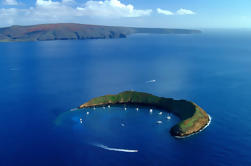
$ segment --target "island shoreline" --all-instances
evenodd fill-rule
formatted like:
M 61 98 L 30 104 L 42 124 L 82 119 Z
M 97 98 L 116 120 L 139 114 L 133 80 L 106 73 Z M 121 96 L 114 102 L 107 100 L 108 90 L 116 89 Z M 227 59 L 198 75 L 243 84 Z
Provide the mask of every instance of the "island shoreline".
M 180 122 L 173 126 L 170 131 L 171 135 L 178 138 L 184 138 L 188 136 L 195 135 L 193 134 L 198 133 L 206 128 L 210 123 L 211 119 L 209 115 L 200 107 L 196 104 L 192 102 L 184 100 L 175 100 L 171 98 L 160 97 L 150 94 L 142 92 L 130 91 L 126 91 L 115 95 L 107 95 L 94 98 L 87 102 L 79 106 L 80 110 L 81 108 L 100 107 L 110 105 L 131 105 L 151 107 L 161 109 L 166 112 L 169 112 L 177 116 L 180 120 Z
M 198 131 L 186 136 L 173 136 L 178 139 L 182 139 L 190 137 L 194 135 L 198 134 L 206 129 L 211 123 L 212 119 L 210 115 L 208 113 L 209 120 L 207 124 Z
M 123 105 L 133 106 L 136 107 L 136 106 L 139 107 L 150 107 L 152 108 L 161 110 L 161 111 L 169 113 L 175 115 L 173 116 L 178 116 L 172 113 L 172 112 L 167 110 L 163 108 L 158 107 L 153 105 L 152 106 L 150 105 L 139 103 L 119 103 L 115 104 L 109 103 L 110 104 L 96 105 L 92 106 L 92 107 L 96 107 L 97 108 L 107 106 L 111 104 L 116 107 L 116 106 L 121 107 Z M 192 136 L 198 134 L 204 130 L 211 124 L 212 117 L 211 119 L 211 117 L 208 113 L 208 123 L 199 130 L 198 131 L 188 135 L 184 136 L 174 136 L 175 138 L 180 139 L 187 138 Z M 90 107 L 82 108 L 78 107 L 73 109 L 69 110 L 71 111 L 74 111 L 84 109 L 90 109 L 92 108 Z
M 15 25 L 13 26 L 0 28 L 0 42 L 16 42 L 43 41 L 66 40 L 76 40 L 99 39 L 116 39 L 125 38 L 133 34 L 200 34 L 201 32 L 200 30 L 190 29 L 161 28 L 153 28 L 131 27 L 114 26 L 94 25 L 87 24 L 67 23 L 58 23 L 54 24 L 43 24 L 24 26 Z

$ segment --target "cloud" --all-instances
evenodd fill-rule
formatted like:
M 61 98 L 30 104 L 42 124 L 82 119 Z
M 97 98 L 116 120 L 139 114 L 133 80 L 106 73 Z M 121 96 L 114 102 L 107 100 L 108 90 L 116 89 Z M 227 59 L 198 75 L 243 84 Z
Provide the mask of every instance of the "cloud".
M 132 4 L 126 4 L 122 3 L 118 0 L 108 0 L 96 1 L 90 0 L 84 3 L 79 2 L 74 0 L 36 0 L 35 5 L 28 8 L 21 9 L 19 8 L 0 8 L 0 26 L 4 26 L 12 24 L 13 22 L 16 24 L 33 24 L 37 23 L 58 22 L 64 22 L 76 20 L 85 20 L 85 18 L 97 17 L 104 19 L 119 18 L 138 17 L 147 16 L 151 14 L 152 10 L 150 9 L 143 10 L 139 9 L 135 9 Z M 12 2 L 13 5 L 15 0 L 8 0 L 8 2 Z
M 0 9 L 0 19 L 3 21 L 1 21 L 3 24 L 12 25 L 14 22 L 13 16 L 14 17 L 18 14 L 18 10 L 14 8 L 9 8 L 7 9 Z M 7 18 L 9 19 L 6 19 Z
M 92 1 L 88 1 L 81 7 L 77 7 L 77 11 L 78 10 L 80 14 L 85 15 L 97 16 L 106 17 L 135 17 L 146 16 L 150 15 L 152 11 L 151 9 L 143 10 L 134 9 L 134 6 L 130 4 L 126 5 L 122 3 L 118 0 L 112 0 L 98 1 L 94 1 L 90 0 Z
M 13 6 L 4 8 L 0 8 L 0 26 L 7 26 L 15 24 L 30 24 L 47 23 L 70 22 L 76 22 L 83 23 L 85 20 L 85 23 L 89 22 L 94 23 L 101 23 L 98 21 L 103 21 L 103 23 L 109 22 L 106 20 L 115 21 L 119 19 L 113 19 L 116 18 L 134 18 L 148 16 L 152 14 L 152 9 L 140 9 L 136 8 L 131 4 L 122 3 L 120 0 L 89 0 L 85 1 L 73 0 L 36 0 L 34 5 L 24 8 L 26 6 L 17 7 Z M 181 8 L 175 12 L 170 11 L 159 8 L 155 9 L 158 14 L 171 15 L 191 15 L 196 13 L 193 11 Z M 19 5 L 18 0 L 3 0 L 5 5 Z M 136 20 L 139 21 L 139 19 Z
M 37 16 L 44 16 L 46 15 L 54 17 L 60 17 L 64 16 L 68 17 L 70 16 L 74 17 L 79 16 L 103 17 L 109 18 L 120 17 L 138 17 L 150 15 L 152 11 L 151 9 L 143 10 L 139 10 L 134 8 L 134 6 L 130 4 L 126 5 L 122 3 L 118 0 L 112 0 L 96 1 L 90 0 L 83 4 L 79 4 L 75 7 L 74 7 L 70 5 L 76 1 L 72 0 L 53 1 L 51 0 L 37 0 L 36 3 L 36 7 L 31 9 Z
M 160 8 L 158 8 L 156 9 L 158 14 L 171 15 L 192 15 L 197 14 L 191 10 L 186 9 L 182 8 L 178 10 L 174 13 L 173 12 L 168 10 L 164 10 Z
M 75 3 L 75 0 L 62 0 L 63 3 Z
M 157 8 L 157 13 L 167 15 L 173 15 L 174 13 L 168 10 L 164 10 L 159 8 Z
M 187 9 L 182 8 L 176 11 L 178 12 L 175 12 L 179 15 L 192 15 L 196 14 L 196 13 L 192 11 Z
M 18 5 L 18 2 L 15 0 L 5 0 L 2 2 L 6 5 Z
M 69 4 L 71 2 L 69 1 L 61 1 L 43 0 L 37 0 L 35 6 L 28 9 L 27 8 L 25 13 L 31 17 L 31 19 L 37 20 L 41 20 L 42 21 L 47 19 L 48 20 L 52 20 L 59 21 L 64 19 L 71 18 L 77 16 L 77 9 L 73 7 Z
M 129 17 L 137 17 L 146 16 L 151 14 L 152 10 L 149 9 L 145 10 L 140 10 L 134 9 L 134 6 L 130 4 L 126 5 L 122 3 L 118 0 L 114 0 L 94 1 L 90 0 L 83 4 L 81 4 L 76 7 L 72 7 L 69 3 L 75 2 L 76 1 L 68 0 L 64 0 L 60 2 L 59 1 L 43 0 L 37 0 L 36 3 L 36 7 L 31 9 L 32 12 L 38 17 L 43 17 L 47 16 L 56 18 L 65 16 L 66 17 L 79 17 L 84 16 L 108 18 Z
M 54 6 L 62 4 L 60 3 L 62 2 L 55 1 L 55 2 L 51 0 L 37 0 L 36 3 L 37 6 L 51 7 Z

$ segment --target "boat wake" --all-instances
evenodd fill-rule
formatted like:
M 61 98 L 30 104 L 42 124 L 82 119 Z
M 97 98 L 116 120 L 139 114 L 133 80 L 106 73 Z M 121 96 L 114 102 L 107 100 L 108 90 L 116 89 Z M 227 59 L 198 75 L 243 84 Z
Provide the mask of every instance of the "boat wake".
M 93 145 L 100 148 L 111 151 L 123 152 L 132 153 L 138 152 L 138 150 L 134 150 L 126 149 L 113 148 L 106 146 L 102 144 L 91 144 Z
M 157 81 L 155 80 L 148 80 L 150 81 L 146 81 L 146 83 L 155 83 Z

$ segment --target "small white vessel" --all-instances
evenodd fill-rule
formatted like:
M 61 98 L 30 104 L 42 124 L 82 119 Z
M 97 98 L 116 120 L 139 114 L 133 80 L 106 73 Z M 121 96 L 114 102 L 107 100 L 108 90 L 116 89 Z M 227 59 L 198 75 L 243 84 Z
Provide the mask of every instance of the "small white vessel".
M 153 109 L 150 109 L 149 112 L 152 113 L 153 111 Z
M 123 123 L 121 123 L 121 126 L 124 127 L 126 125 Z
M 86 112 L 87 115 L 89 115 L 89 112 Z
M 162 124 L 162 121 L 157 121 L 157 124 Z
M 137 112 L 139 109 L 140 108 L 136 108 Z
M 159 112 L 159 115 L 162 115 L 162 112 Z
M 167 119 L 170 120 L 171 118 L 171 116 L 167 116 Z
M 79 109 L 77 108 L 72 108 L 74 109 L 70 109 L 70 111 L 75 111 Z
M 110 105 L 108 105 L 108 108 L 110 108 Z
M 125 106 L 124 110 L 126 111 L 127 109 Z
M 94 110 L 97 108 L 93 107 Z
M 80 124 L 84 123 L 83 122 L 82 118 L 80 118 Z
M 104 109 L 105 109 L 104 105 L 103 108 Z

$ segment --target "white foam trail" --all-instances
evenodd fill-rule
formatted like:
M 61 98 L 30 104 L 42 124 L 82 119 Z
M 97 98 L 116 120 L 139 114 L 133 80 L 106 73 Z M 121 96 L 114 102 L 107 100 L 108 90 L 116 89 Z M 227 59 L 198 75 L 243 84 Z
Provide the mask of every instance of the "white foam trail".
M 138 152 L 138 150 L 123 149 L 116 148 L 112 148 L 101 144 L 92 144 L 95 146 L 106 150 L 113 151 L 123 152 L 132 153 Z
M 150 81 L 146 81 L 146 83 L 153 83 L 157 81 L 155 80 L 148 80 Z

